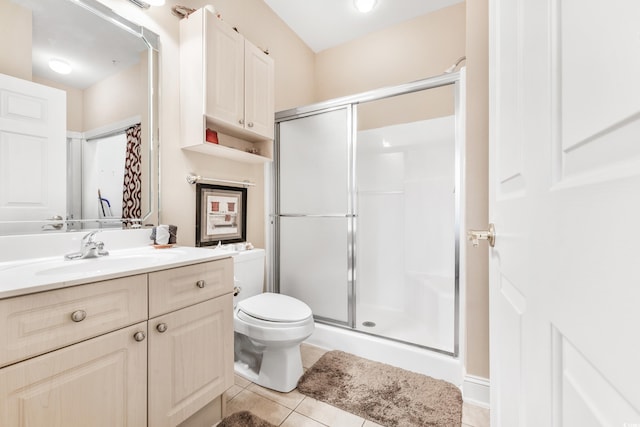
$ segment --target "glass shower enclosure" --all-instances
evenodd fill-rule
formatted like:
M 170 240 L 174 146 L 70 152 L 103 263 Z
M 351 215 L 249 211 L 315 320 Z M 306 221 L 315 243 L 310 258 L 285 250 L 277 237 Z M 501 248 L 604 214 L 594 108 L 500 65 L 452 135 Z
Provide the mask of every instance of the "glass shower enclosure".
M 272 290 L 300 299 L 310 306 L 317 321 L 423 347 L 454 356 L 458 354 L 459 300 L 459 242 L 464 114 L 462 107 L 464 76 L 463 71 L 277 113 L 274 176 Z

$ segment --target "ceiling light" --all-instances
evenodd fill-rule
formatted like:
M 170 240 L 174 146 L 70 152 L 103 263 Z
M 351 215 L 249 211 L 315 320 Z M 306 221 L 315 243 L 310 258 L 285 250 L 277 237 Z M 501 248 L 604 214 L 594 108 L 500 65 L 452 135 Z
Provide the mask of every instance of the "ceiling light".
M 154 6 L 161 6 L 165 4 L 165 0 L 145 0 L 149 5 Z
M 63 60 L 54 58 L 49 60 L 48 64 L 51 69 L 56 72 L 60 74 L 66 74 L 64 75 L 71 73 L 72 69 L 71 65 L 67 62 Z
M 367 13 L 371 11 L 375 6 L 376 4 L 376 0 L 354 0 L 354 4 L 357 10 L 362 13 Z

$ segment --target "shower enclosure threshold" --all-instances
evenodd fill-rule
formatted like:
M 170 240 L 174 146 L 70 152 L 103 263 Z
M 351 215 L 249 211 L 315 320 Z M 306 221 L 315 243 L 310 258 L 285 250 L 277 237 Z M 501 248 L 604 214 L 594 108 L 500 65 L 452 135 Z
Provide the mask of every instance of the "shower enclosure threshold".
M 451 382 L 460 387 L 463 381 L 463 366 L 460 358 L 447 355 L 428 349 L 383 338 L 358 331 L 324 324 L 316 322 L 314 333 L 304 342 L 312 345 L 331 350 L 339 350 L 351 353 L 365 358 Z

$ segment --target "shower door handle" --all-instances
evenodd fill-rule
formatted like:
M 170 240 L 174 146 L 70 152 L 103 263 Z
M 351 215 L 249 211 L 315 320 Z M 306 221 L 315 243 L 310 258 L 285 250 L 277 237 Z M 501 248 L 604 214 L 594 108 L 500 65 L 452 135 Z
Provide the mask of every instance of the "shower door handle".
M 491 247 L 495 247 L 495 243 L 496 237 L 494 224 L 489 224 L 488 230 L 468 230 L 467 235 L 468 240 L 471 241 L 474 247 L 479 247 L 479 240 L 487 240 Z

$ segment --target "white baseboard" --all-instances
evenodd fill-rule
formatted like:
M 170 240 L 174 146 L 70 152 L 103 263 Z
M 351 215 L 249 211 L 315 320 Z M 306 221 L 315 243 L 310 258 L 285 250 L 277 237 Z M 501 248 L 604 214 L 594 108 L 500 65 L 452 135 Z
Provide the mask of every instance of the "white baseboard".
M 466 375 L 463 381 L 463 385 L 462 389 L 463 393 L 463 400 L 468 403 L 486 408 L 490 408 L 490 383 L 488 379 L 471 375 Z

